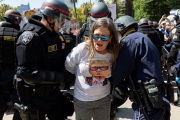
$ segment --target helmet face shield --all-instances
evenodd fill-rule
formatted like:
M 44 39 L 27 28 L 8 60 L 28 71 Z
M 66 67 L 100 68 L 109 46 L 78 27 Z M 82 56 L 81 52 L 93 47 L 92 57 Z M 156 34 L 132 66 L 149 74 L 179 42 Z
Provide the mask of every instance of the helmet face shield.
M 93 23 L 98 19 L 90 17 L 87 19 L 88 26 L 89 24 L 89 29 L 91 30 Z
M 70 25 L 70 18 L 69 17 L 65 15 L 60 13 L 59 17 L 54 18 L 55 22 L 55 25 L 59 25 L 57 27 L 60 29 L 64 27 L 64 25 L 68 26 L 67 25 L 70 27 L 69 23 Z M 69 29 L 70 29 L 70 28 L 69 27 Z
M 70 32 L 71 25 L 71 21 L 66 19 L 65 18 L 65 22 L 62 29 L 64 30 L 62 31 L 69 34 L 71 31 Z

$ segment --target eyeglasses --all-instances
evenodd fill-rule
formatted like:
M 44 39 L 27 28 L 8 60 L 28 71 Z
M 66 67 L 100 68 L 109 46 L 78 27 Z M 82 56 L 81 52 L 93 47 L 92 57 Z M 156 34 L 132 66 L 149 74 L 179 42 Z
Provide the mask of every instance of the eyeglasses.
M 92 38 L 95 40 L 98 40 L 100 37 L 102 41 L 108 41 L 108 36 L 103 36 L 105 35 L 100 36 L 96 34 L 92 34 Z
M 108 66 L 102 66 L 98 67 L 90 67 L 90 70 L 93 71 L 97 71 L 99 69 L 103 71 L 105 71 L 110 67 Z

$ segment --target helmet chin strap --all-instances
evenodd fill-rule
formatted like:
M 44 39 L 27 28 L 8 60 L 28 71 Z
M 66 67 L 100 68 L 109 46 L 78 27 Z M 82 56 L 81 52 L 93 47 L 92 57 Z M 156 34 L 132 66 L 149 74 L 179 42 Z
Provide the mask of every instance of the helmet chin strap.
M 54 28 L 55 23 L 53 22 L 54 23 L 50 23 L 47 21 L 50 26 L 53 32 Z
M 49 22 L 47 16 L 43 14 L 43 15 L 45 19 L 51 28 L 53 32 L 54 31 L 54 27 L 55 23 L 54 22 L 52 23 Z

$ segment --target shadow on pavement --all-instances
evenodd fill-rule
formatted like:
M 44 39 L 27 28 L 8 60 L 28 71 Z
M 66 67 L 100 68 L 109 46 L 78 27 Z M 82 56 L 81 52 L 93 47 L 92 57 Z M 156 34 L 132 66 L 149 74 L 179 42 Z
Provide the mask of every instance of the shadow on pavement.
M 133 112 L 132 108 L 124 108 L 120 107 L 122 108 L 118 108 L 118 112 L 116 114 L 116 118 L 127 119 L 133 119 L 134 112 Z

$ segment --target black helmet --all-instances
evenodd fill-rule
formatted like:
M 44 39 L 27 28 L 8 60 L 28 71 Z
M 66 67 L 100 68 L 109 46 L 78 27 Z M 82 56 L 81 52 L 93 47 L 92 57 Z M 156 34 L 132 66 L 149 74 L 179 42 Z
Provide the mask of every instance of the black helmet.
M 108 17 L 111 18 L 111 13 L 107 6 L 104 2 L 98 2 L 96 3 L 92 6 L 92 7 L 90 11 L 90 15 L 92 20 L 95 19 L 104 17 Z
M 131 26 L 137 30 L 137 24 L 135 20 L 133 20 L 135 19 L 130 16 L 126 15 L 121 17 L 120 17 L 114 22 L 115 28 L 116 26 L 117 31 L 121 32 L 122 31 L 126 28 L 130 27 Z
M 63 2 L 59 0 L 45 0 L 43 4 L 40 9 L 41 12 L 45 15 L 51 18 L 59 18 L 60 14 L 62 14 L 68 17 L 69 15 L 69 10 L 67 5 Z
M 157 22 L 158 21 L 153 21 L 153 27 L 156 28 L 159 26 Z
M 40 9 L 41 12 L 46 20 L 47 20 L 47 17 L 52 18 L 54 18 L 55 22 L 52 24 L 48 22 L 53 30 L 55 23 L 56 22 L 58 22 L 59 28 L 63 27 L 64 24 L 67 23 L 65 24 L 70 24 L 69 11 L 68 6 L 63 2 L 59 0 L 45 0 L 43 4 Z
M 148 25 L 148 19 L 144 18 L 142 18 L 141 20 L 140 18 L 138 25 L 140 25 L 144 24 Z
M 149 20 L 148 19 L 148 24 L 151 25 L 153 25 L 153 21 Z
M 18 21 L 16 22 L 20 23 L 22 19 L 21 15 L 18 11 L 14 10 L 7 10 L 4 15 L 4 18 L 9 21 Z
M 170 15 L 180 15 L 180 9 L 173 9 L 171 10 L 170 11 Z

